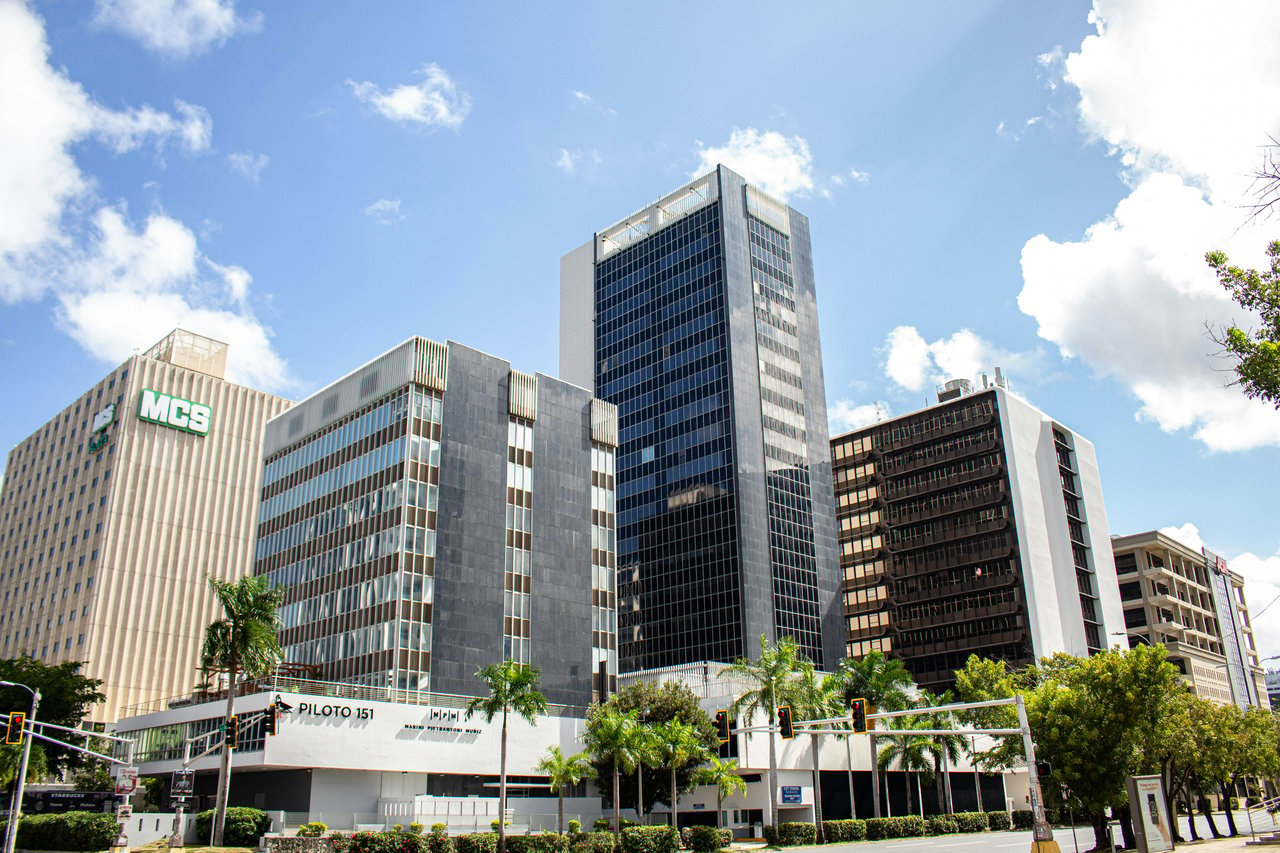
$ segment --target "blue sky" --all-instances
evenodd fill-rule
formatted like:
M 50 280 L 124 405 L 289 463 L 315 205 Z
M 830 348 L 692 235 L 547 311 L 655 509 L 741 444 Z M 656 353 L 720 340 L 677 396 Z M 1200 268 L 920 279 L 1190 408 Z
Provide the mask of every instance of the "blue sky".
M 1269 0 L 1204 5 L 1180 0 L 775 3 L 529 4 L 248 4 L 231 0 L 0 0 L 0 380 L 0 445 L 10 448 L 118 362 L 180 324 L 230 341 L 233 378 L 298 398 L 412 334 L 459 341 L 509 359 L 520 369 L 558 373 L 558 257 L 720 160 L 810 216 L 832 430 L 920 407 L 940 380 L 1003 368 L 1017 392 L 1096 443 L 1113 533 L 1170 527 L 1233 558 L 1256 611 L 1280 593 L 1280 546 L 1274 488 L 1280 461 L 1280 414 L 1222 387 L 1204 324 L 1246 318 L 1225 299 L 1202 260 L 1215 247 L 1252 266 L 1280 233 L 1280 218 L 1244 224 L 1249 178 L 1269 133 L 1280 137 L 1280 6 Z M 1264 653 L 1280 653 L 1280 605 L 1262 619 Z

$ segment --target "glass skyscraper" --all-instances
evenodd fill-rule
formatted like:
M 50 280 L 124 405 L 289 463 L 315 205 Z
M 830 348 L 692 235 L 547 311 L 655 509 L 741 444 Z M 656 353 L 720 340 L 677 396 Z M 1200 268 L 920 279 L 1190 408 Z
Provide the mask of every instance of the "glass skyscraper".
M 834 666 L 844 650 L 843 620 L 837 606 L 839 580 L 825 400 L 807 218 L 721 166 L 607 229 L 561 260 L 561 374 L 566 380 L 589 388 L 618 407 L 618 644 L 621 669 L 632 670 L 754 655 L 759 637 L 793 636 L 807 658 L 820 666 Z

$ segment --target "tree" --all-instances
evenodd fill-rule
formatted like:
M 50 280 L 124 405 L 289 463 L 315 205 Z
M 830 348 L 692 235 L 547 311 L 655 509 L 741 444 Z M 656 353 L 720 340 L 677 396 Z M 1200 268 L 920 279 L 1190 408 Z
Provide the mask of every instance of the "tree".
M 20 657 L 0 660 L 0 680 L 21 684 L 42 693 L 37 720 L 77 729 L 95 704 L 104 700 L 105 696 L 100 691 L 102 680 L 87 677 L 81 673 L 83 662 L 68 661 L 53 665 L 47 665 L 25 655 Z M 32 744 L 32 762 L 38 745 L 43 750 L 48 774 L 58 775 L 84 766 L 88 758 L 81 753 L 55 744 Z M 0 711 L 29 711 L 32 695 L 19 687 L 0 687 Z M 86 747 L 86 739 L 64 732 L 57 737 L 74 745 Z
M 694 727 L 675 719 L 652 725 L 660 757 L 670 773 L 670 804 L 672 819 L 670 824 L 674 827 L 678 826 L 678 799 L 677 778 L 678 772 L 687 768 L 693 768 L 705 762 L 709 756 L 701 737 Z
M 928 735 L 907 734 L 893 735 L 885 735 L 886 743 L 878 754 L 876 763 L 880 770 L 889 770 L 896 761 L 899 768 L 907 773 L 908 812 L 915 812 L 911 790 L 910 773 L 917 772 L 927 781 L 931 780 L 933 764 L 930 759 L 931 739 Z M 897 727 L 907 728 L 915 727 L 916 721 L 915 717 L 899 717 L 894 720 L 899 721 Z M 923 802 L 919 810 L 923 812 Z
M 0 786 L 7 787 L 16 780 L 20 766 L 22 747 L 18 745 L 12 745 L 0 744 Z M 47 756 L 45 750 L 41 744 L 32 743 L 30 750 L 25 781 L 30 782 L 38 781 L 49 774 Z
M 260 678 L 270 673 L 279 663 L 282 653 L 278 640 L 279 619 L 277 611 L 283 602 L 284 592 L 282 587 L 270 588 L 265 577 L 246 576 L 234 583 L 209 577 L 209 582 L 223 611 L 223 617 L 206 627 L 201 652 L 201 669 L 205 672 L 222 671 L 227 673 L 227 701 L 224 725 L 233 717 L 237 678 L 242 673 L 249 678 Z M 231 750 L 225 744 L 222 752 L 211 844 L 216 847 L 222 845 L 229 789 Z
M 805 661 L 800 664 L 799 672 L 788 683 L 786 691 L 791 709 L 798 719 L 816 720 L 831 717 L 843 710 L 841 701 L 842 685 L 838 680 L 830 675 L 818 680 L 813 663 Z M 822 827 L 823 821 L 819 761 L 819 734 L 810 734 L 815 811 L 816 839 L 819 844 L 826 843 Z
M 900 660 L 887 658 L 881 650 L 873 649 L 861 658 L 848 657 L 840 662 L 835 675 L 844 690 L 844 708 L 852 699 L 861 698 L 881 710 L 902 710 L 908 705 L 908 691 L 914 684 L 913 679 Z M 872 760 L 874 813 L 876 817 L 880 816 L 880 788 L 877 762 Z M 872 757 L 877 755 L 877 736 L 873 731 L 869 736 Z
M 102 792 L 115 790 L 115 782 L 111 775 L 107 762 L 97 760 L 74 774 L 71 779 L 73 790 L 83 792 Z
M 612 780 L 610 794 L 614 812 L 613 826 L 615 834 L 620 840 L 621 768 L 632 766 L 636 759 L 633 750 L 635 739 L 632 732 L 637 725 L 638 711 L 623 712 L 607 706 L 593 705 L 588 712 L 584 734 L 584 744 L 596 763 L 607 767 Z
M 513 712 L 533 725 L 537 716 L 547 711 L 546 698 L 537 690 L 540 674 L 539 668 L 509 659 L 500 664 L 489 664 L 477 670 L 476 674 L 488 687 L 489 695 L 473 698 L 468 704 L 465 717 L 469 719 L 477 712 L 484 714 L 487 723 L 500 713 L 502 717 L 500 759 L 499 814 L 498 825 L 498 853 L 506 853 L 506 836 L 505 832 L 508 725 L 509 712 Z
M 573 787 L 585 779 L 594 776 L 595 772 L 590 763 L 587 753 L 583 752 L 567 757 L 563 754 L 559 746 L 551 746 L 547 754 L 536 766 L 537 771 L 548 774 L 550 789 L 558 795 L 558 813 L 557 832 L 563 833 L 564 815 L 564 789 Z
M 722 825 L 723 803 L 724 799 L 738 793 L 742 793 L 745 799 L 747 788 L 745 781 L 740 777 L 736 759 L 723 760 L 713 756 L 708 763 L 696 771 L 695 780 L 697 784 L 715 786 L 717 793 L 717 811 L 716 826 Z
M 700 698 L 682 681 L 666 681 L 661 683 L 640 682 L 627 686 L 611 696 L 604 707 L 620 712 L 635 711 L 638 723 L 657 724 L 675 719 L 694 728 L 706 750 L 713 753 L 718 749 L 718 739 L 713 719 L 701 706 Z M 664 801 L 670 796 L 669 777 L 657 764 L 630 772 L 619 780 L 622 802 L 638 801 L 638 787 L 643 789 L 643 811 L 650 810 L 655 802 Z M 593 759 L 597 774 L 597 787 L 603 797 L 611 792 L 612 768 L 607 760 L 599 761 Z M 677 783 L 679 790 L 686 790 L 692 779 L 693 767 L 678 771 Z
M 756 711 L 766 715 L 769 725 L 768 736 L 770 812 L 770 824 L 777 827 L 777 767 L 775 730 L 777 710 L 782 704 L 788 682 L 800 664 L 800 653 L 796 641 L 789 636 L 780 637 L 772 646 L 768 643 L 766 635 L 762 634 L 760 639 L 761 653 L 755 662 L 741 657 L 724 670 L 723 674 L 738 678 L 749 686 L 732 702 L 732 712 L 750 724 Z
M 660 764 L 660 745 L 652 724 L 642 721 L 631 730 L 631 764 L 628 771 L 636 773 L 636 795 L 635 800 L 638 820 L 641 824 L 647 825 L 644 791 L 644 777 L 646 768 L 658 768 Z
M 1267 248 L 1271 269 L 1260 271 L 1229 265 L 1225 252 L 1215 250 L 1206 254 L 1206 260 L 1234 301 L 1247 311 L 1255 312 L 1262 321 L 1258 330 L 1246 330 L 1233 323 L 1228 327 L 1209 330 L 1211 338 L 1223 348 L 1223 354 L 1234 362 L 1235 384 L 1239 385 L 1247 397 L 1265 401 L 1280 409 L 1280 241 L 1273 241 Z

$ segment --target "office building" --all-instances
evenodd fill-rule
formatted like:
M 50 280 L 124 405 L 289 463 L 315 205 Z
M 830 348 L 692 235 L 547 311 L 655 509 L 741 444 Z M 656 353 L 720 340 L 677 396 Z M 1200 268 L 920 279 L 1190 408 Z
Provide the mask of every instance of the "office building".
M 1189 546 L 1158 530 L 1112 538 L 1112 546 L 1129 645 L 1144 643 L 1164 643 L 1170 658 L 1197 695 L 1224 704 L 1236 703 L 1240 707 L 1270 707 L 1265 673 L 1260 665 L 1243 590 L 1243 576 L 1229 569 L 1224 559 L 1211 552 Z
M 724 661 L 758 653 L 759 637 L 790 635 L 815 665 L 833 665 L 843 652 L 824 393 L 808 219 L 721 166 L 600 232 L 561 260 L 561 374 L 619 407 L 618 479 L 619 655 L 627 671 L 707 660 Z
M 315 393 L 267 426 L 255 572 L 288 589 L 281 637 L 288 664 L 310 668 L 312 678 L 425 694 L 480 695 L 486 688 L 475 675 L 477 668 L 512 658 L 541 668 L 541 690 L 552 702 L 586 707 L 616 673 L 615 619 L 614 474 L 617 423 L 615 409 L 586 390 L 552 378 L 513 370 L 508 362 L 460 345 L 412 338 Z
M 1020 666 L 1055 652 L 1087 655 L 1115 645 L 1123 625 L 1096 456 L 1091 443 L 1008 391 L 1002 380 L 980 389 L 961 379 L 940 389 L 938 404 L 831 439 L 849 654 L 860 657 L 874 648 L 901 659 L 920 685 L 936 690 L 947 689 L 971 653 Z
M 220 614 L 206 578 L 236 580 L 251 570 L 263 431 L 268 420 L 289 407 L 287 400 L 225 381 L 226 344 L 178 329 L 145 353 L 128 359 L 9 452 L 0 504 L 0 575 L 5 583 L 0 615 L 0 656 L 28 655 L 48 664 L 86 660 L 85 675 L 102 680 L 106 700 L 91 710 L 89 720 L 113 723 L 123 708 L 185 691 L 194 682 L 203 628 Z

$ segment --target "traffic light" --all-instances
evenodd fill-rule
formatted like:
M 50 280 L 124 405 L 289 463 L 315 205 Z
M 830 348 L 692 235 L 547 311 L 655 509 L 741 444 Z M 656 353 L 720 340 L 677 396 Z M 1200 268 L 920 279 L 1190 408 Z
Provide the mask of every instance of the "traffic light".
M 263 727 L 264 735 L 273 736 L 277 734 L 277 712 L 276 705 L 273 703 L 266 707 Z
M 22 712 L 14 712 L 9 715 L 9 719 L 6 734 L 5 743 L 10 745 L 21 744 L 23 740 L 25 720 L 26 714 Z
M 862 698 L 857 698 L 850 701 L 852 727 L 854 732 L 859 733 L 864 733 L 867 731 L 866 708 L 866 700 Z
M 715 723 L 718 734 L 719 743 L 727 743 L 730 739 L 730 727 L 728 714 L 728 710 L 718 710 L 715 714 Z
M 783 739 L 792 739 L 795 735 L 793 726 L 792 713 L 789 706 L 783 706 L 778 709 L 778 720 L 780 728 L 780 734 Z
M 1036 761 L 1036 768 L 1037 776 L 1041 779 L 1049 778 L 1052 774 L 1052 766 L 1050 762 L 1046 761 Z
M 235 750 L 237 745 L 238 735 L 238 717 L 233 715 L 227 719 L 225 737 L 224 742 L 228 750 Z

